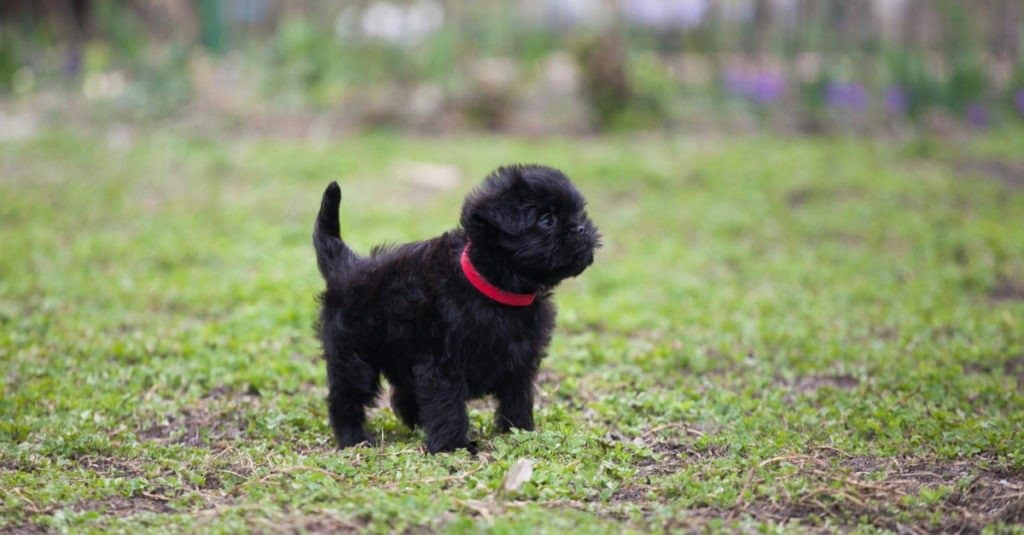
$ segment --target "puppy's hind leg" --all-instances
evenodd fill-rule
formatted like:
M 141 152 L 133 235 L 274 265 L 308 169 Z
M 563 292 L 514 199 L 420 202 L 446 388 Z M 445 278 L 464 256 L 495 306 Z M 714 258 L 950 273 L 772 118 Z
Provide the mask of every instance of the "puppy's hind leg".
M 329 416 L 338 446 L 343 448 L 362 443 L 374 444 L 374 440 L 364 429 L 366 418 L 365 409 L 376 399 L 380 387 L 379 372 L 356 353 L 345 349 L 336 348 L 326 353 L 329 391 L 327 399 Z

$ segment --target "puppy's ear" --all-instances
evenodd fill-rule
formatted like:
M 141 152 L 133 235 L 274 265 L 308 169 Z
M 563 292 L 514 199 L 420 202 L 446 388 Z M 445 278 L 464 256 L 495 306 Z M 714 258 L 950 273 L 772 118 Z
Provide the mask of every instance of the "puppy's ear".
M 465 204 L 460 222 L 471 238 L 475 240 L 481 240 L 492 241 L 503 235 L 515 233 L 518 229 L 517 214 L 511 213 L 513 207 L 505 206 L 501 198 L 487 197 L 474 199 Z
M 529 195 L 529 188 L 520 167 L 516 166 L 500 167 L 485 179 L 484 183 L 466 197 L 462 212 L 460 222 L 471 238 L 475 240 L 495 240 L 505 236 L 519 235 L 526 228 L 525 218 L 522 208 L 523 200 Z
M 507 196 L 486 197 L 469 200 L 463 207 L 460 223 L 472 240 L 479 241 L 483 240 L 494 242 L 506 237 L 519 236 L 526 228 L 525 217 L 519 204 L 514 199 Z

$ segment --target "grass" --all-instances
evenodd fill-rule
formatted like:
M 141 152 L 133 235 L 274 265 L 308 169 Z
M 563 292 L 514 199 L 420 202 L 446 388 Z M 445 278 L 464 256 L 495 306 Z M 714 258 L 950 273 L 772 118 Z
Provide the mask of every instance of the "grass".
M 705 141 L 646 137 L 529 141 L 494 138 L 414 139 L 375 134 L 325 143 L 219 138 L 139 130 L 132 135 L 55 131 L 0 147 L 0 531 L 309 531 L 584 532 L 828 528 L 913 531 L 1019 529 L 1024 517 L 1024 138 L 1016 130 L 949 142 L 754 139 Z M 538 385 L 538 432 L 494 435 L 488 402 L 474 402 L 471 418 L 482 452 L 428 456 L 421 451 L 422 434 L 403 429 L 387 407 L 374 412 L 369 423 L 382 446 L 336 451 L 328 437 L 323 369 L 311 328 L 320 287 L 308 235 L 321 190 L 333 178 L 343 183 L 342 227 L 348 242 L 364 252 L 374 243 L 431 237 L 454 224 L 461 196 L 495 165 L 513 161 L 536 161 L 564 168 L 584 191 L 607 242 L 591 271 L 559 288 L 559 328 Z M 522 458 L 534 460 L 533 478 L 515 492 L 501 487 L 508 468 Z M 460 180 L 453 184 L 405 162 L 449 162 Z

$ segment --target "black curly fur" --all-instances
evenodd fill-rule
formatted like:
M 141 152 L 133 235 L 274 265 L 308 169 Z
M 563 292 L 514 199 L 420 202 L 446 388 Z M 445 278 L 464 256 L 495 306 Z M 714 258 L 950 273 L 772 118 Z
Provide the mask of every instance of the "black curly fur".
M 313 235 L 319 269 L 326 282 L 318 328 L 327 366 L 329 418 L 339 447 L 374 442 L 364 429 L 366 407 L 376 401 L 382 373 L 392 385 L 391 407 L 407 426 L 425 428 L 429 453 L 475 447 L 468 439 L 467 400 L 490 394 L 497 398 L 496 425 L 499 430 L 533 430 L 533 380 L 550 340 L 556 314 L 550 292 L 561 280 L 578 275 L 591 264 L 600 236 L 584 210 L 585 200 L 564 175 L 555 169 L 532 164 L 499 168 L 465 199 L 458 228 L 430 240 L 395 246 L 374 248 L 369 257 L 358 256 L 341 241 L 338 215 L 341 191 L 335 182 L 326 188 Z M 491 283 L 511 293 L 538 293 L 532 305 L 517 308 L 492 301 L 469 283 L 460 269 L 459 256 L 470 241 L 470 258 L 479 272 Z

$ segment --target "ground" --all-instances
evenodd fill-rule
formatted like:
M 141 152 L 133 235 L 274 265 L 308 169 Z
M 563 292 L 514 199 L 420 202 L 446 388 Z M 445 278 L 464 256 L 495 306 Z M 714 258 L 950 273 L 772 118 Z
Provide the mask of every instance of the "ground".
M 1022 530 L 1024 499 L 1024 134 L 1008 131 L 949 141 L 761 138 L 697 140 L 683 135 L 524 141 L 495 137 L 420 139 L 381 134 L 327 140 L 275 140 L 126 127 L 88 132 L 45 130 L 0 147 L 0 531 L 295 531 L 604 532 L 682 530 L 815 530 L 977 531 L 986 526 Z M 355 249 L 433 236 L 455 224 L 462 195 L 494 166 L 527 160 L 562 167 L 584 191 L 606 242 L 591 270 L 558 288 L 559 327 L 538 384 L 537 433 L 494 434 L 488 401 L 474 402 L 471 417 L 481 453 L 424 454 L 421 433 L 404 430 L 388 407 L 375 410 L 368 424 L 381 445 L 336 451 L 326 419 L 324 372 L 312 330 L 319 280 L 309 238 L 323 186 L 335 178 L 343 185 L 342 230 Z M 514 491 L 502 486 L 509 467 L 522 458 L 533 461 L 532 478 Z

